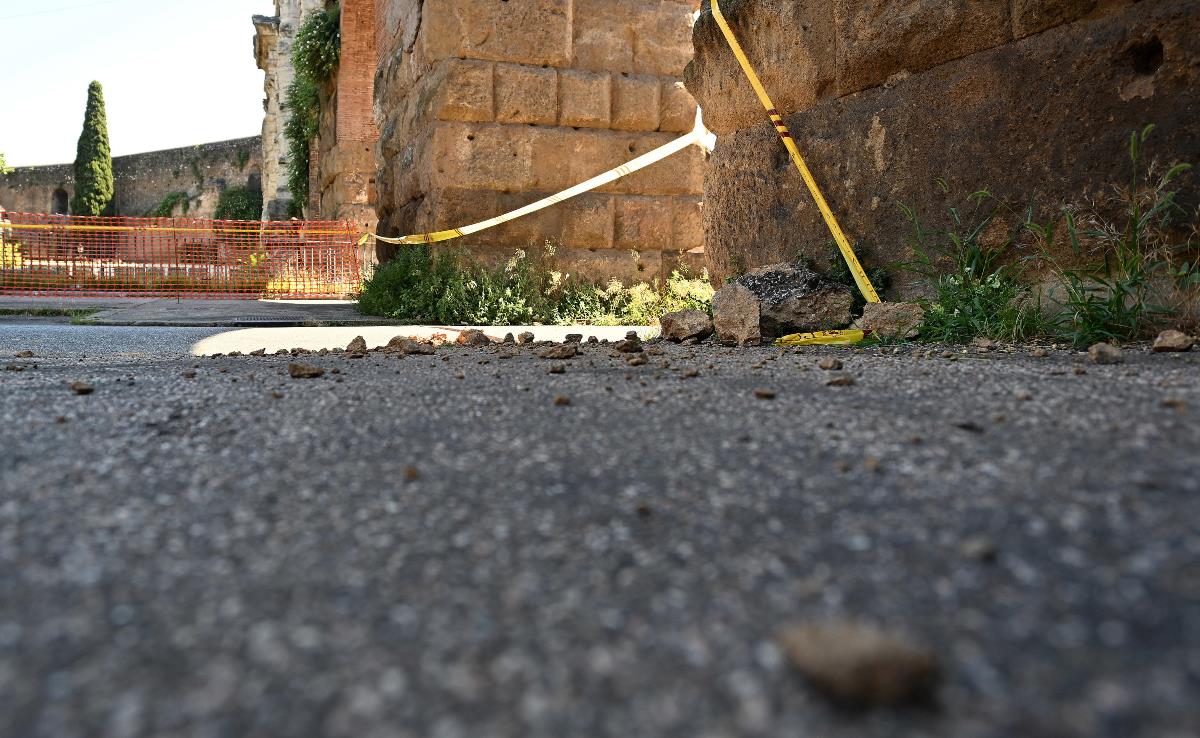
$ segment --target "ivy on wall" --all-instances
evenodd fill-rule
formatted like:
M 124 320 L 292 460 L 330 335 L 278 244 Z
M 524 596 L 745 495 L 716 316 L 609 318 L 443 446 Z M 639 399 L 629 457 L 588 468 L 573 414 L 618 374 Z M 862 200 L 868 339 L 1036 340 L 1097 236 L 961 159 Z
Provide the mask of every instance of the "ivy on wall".
M 340 31 L 340 6 L 333 4 L 322 10 L 311 13 L 300 26 L 292 51 L 292 61 L 296 78 L 286 91 L 284 106 L 289 113 L 283 129 L 288 148 L 288 186 L 296 203 L 303 207 L 309 196 L 310 142 L 318 136 L 319 128 L 321 86 L 331 79 L 340 59 L 341 36 Z
M 230 187 L 220 193 L 214 218 L 218 220 L 256 221 L 260 219 L 263 207 L 263 195 L 260 189 L 244 187 Z

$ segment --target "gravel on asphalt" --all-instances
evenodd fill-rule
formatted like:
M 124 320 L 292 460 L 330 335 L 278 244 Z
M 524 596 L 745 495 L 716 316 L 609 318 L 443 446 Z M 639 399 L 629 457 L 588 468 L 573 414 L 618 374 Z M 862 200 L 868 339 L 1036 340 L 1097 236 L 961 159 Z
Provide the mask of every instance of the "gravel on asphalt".
M 1200 729 L 1200 353 L 1162 356 L 1131 348 L 1123 365 L 1096 366 L 1074 351 L 976 353 L 942 347 L 754 349 L 646 344 L 646 364 L 633 368 L 603 344 L 584 344 L 572 360 L 541 360 L 538 345 L 487 349 L 444 346 L 434 355 L 186 357 L 167 351 L 140 356 L 14 358 L 19 345 L 0 343 L 0 736 L 681 736 L 1195 736 Z M 791 664 L 779 633 L 820 623 L 868 623 L 918 645 L 936 661 L 940 679 L 933 705 L 853 709 L 830 702 Z M 292 379 L 287 366 L 298 361 L 326 370 L 320 378 Z M 819 359 L 837 356 L 843 369 L 823 371 Z M 72 381 L 94 387 L 88 396 L 71 392 Z

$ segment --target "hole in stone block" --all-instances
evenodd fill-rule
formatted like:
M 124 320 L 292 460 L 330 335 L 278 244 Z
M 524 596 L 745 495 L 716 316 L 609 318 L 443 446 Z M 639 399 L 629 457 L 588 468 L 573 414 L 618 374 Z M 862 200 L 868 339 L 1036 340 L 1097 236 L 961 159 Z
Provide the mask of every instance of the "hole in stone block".
M 1148 40 L 1139 42 L 1132 45 L 1124 52 L 1124 56 L 1135 72 L 1140 75 L 1153 75 L 1162 66 L 1164 59 L 1164 49 L 1161 40 L 1157 37 L 1153 37 Z

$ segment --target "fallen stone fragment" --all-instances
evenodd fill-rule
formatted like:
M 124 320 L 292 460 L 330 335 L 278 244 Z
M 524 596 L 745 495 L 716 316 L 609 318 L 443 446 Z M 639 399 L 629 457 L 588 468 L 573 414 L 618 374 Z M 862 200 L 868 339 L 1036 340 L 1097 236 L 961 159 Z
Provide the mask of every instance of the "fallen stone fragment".
M 1030 355 L 1035 358 L 1044 358 L 1048 356 L 1048 351 L 1041 347 L 1037 347 L 1032 350 Z
M 404 481 L 411 482 L 418 480 L 420 476 L 419 470 L 412 466 L 406 466 L 404 470 Z
M 261 357 L 265 356 L 266 352 L 265 348 L 261 348 L 256 350 L 249 352 L 249 356 Z
M 596 336 L 592 335 L 593 336 L 588 336 L 586 342 L 590 344 L 594 344 L 598 343 L 598 340 Z
M 627 339 L 629 338 L 613 343 L 613 347 L 617 352 L 626 353 L 641 353 L 644 349 L 642 343 L 637 339 Z
M 583 334 L 567 334 L 564 339 L 566 343 L 571 344 L 577 344 L 583 342 Z
M 625 340 L 630 341 L 641 341 L 639 334 L 634 330 L 629 330 L 625 336 Z
M 687 369 L 681 373 L 681 378 L 686 379 L 698 377 L 700 376 L 700 371 L 696 369 Z
M 573 358 L 579 353 L 575 343 L 565 343 L 554 345 L 540 352 L 539 357 L 544 359 L 563 360 Z
M 14 354 L 15 358 L 35 358 L 35 353 L 31 350 L 22 350 Z
M 196 377 L 197 373 L 193 370 L 187 370 L 181 373 L 181 377 L 187 379 L 192 379 Z
M 423 355 L 431 355 L 435 353 L 435 347 L 430 343 L 423 343 L 406 337 L 398 336 L 390 340 L 387 345 L 387 349 L 399 352 L 404 355 L 412 354 Z
M 977 337 L 972 341 L 972 345 L 978 350 L 982 352 L 989 352 L 997 350 L 999 348 L 999 344 L 989 338 L 983 337 Z
M 513 333 L 507 332 L 503 338 L 502 343 L 507 344 L 512 344 L 516 342 L 516 340 Z
M 519 334 L 517 337 L 518 342 L 522 344 L 526 344 L 534 342 L 535 337 L 534 333 L 527 331 Z
M 855 385 L 856 381 L 854 377 L 848 374 L 837 374 L 827 379 L 825 383 L 827 386 L 838 387 L 843 387 Z
M 977 433 L 984 433 L 985 429 L 978 424 L 972 421 L 963 421 L 965 422 L 954 423 L 955 427 L 968 432 Z
M 834 357 L 825 357 L 820 360 L 818 364 L 822 370 L 831 371 L 841 370 L 844 366 L 842 361 Z
M 325 369 L 301 363 L 290 363 L 288 367 L 289 375 L 295 379 L 304 379 L 319 378 L 325 374 Z
M 468 346 L 475 347 L 487 346 L 491 344 L 491 339 L 486 336 L 481 330 L 473 329 L 469 329 L 460 333 L 457 338 L 457 343 Z
M 974 536 L 963 541 L 959 547 L 960 551 L 965 557 L 985 563 L 992 563 L 996 560 L 998 553 L 995 543 L 989 538 L 985 536 Z
M 551 365 L 547 372 L 550 374 L 564 374 L 566 371 L 566 365 L 561 363 Z
M 773 390 L 761 388 L 759 389 L 755 389 L 753 393 L 756 398 L 764 400 L 776 399 L 777 393 Z
M 557 395 L 554 400 L 554 404 L 557 406 L 568 406 L 571 404 L 571 400 L 567 396 Z
M 683 310 L 665 314 L 659 319 L 662 338 L 675 342 L 681 342 L 691 339 L 704 339 L 713 333 L 713 322 L 705 311 L 694 310 Z
M 940 670 L 934 656 L 905 638 L 870 625 L 856 622 L 802 623 L 785 628 L 778 634 L 777 641 L 790 663 L 822 694 L 842 704 L 861 707 L 932 703 L 940 678 Z
M 642 366 L 648 363 L 648 361 L 644 356 L 638 355 L 633 355 L 626 360 L 627 364 L 633 367 Z
M 354 354 L 360 353 L 365 354 L 368 349 L 367 345 L 363 336 L 357 336 L 348 344 L 345 350 L 347 353 Z
M 286 355 L 290 352 L 286 349 L 282 348 L 273 353 L 277 356 L 283 355 Z
M 901 303 L 881 302 L 879 303 L 868 303 L 864 306 L 863 314 L 858 323 L 861 328 L 884 339 L 909 339 L 917 337 L 924 318 L 924 309 L 917 303 Z
M 1153 342 L 1152 350 L 1155 352 L 1185 352 L 1190 350 L 1196 344 L 1196 339 L 1178 330 L 1166 330 L 1161 332 Z
M 69 384 L 69 389 L 77 395 L 91 395 L 94 391 L 94 387 L 89 383 L 82 381 L 74 381 Z
M 505 346 L 498 351 L 497 358 L 502 359 L 509 359 L 514 358 L 520 354 L 515 347 L 509 346 Z
M 1110 365 L 1123 363 L 1125 359 L 1123 351 L 1119 348 L 1108 343 L 1101 342 L 1093 345 L 1088 350 L 1088 357 L 1093 363 L 1103 365 Z
M 6 371 L 21 372 L 25 370 L 25 366 L 14 364 L 8 364 L 4 367 Z
M 777 338 L 787 334 L 844 328 L 850 324 L 853 298 L 849 288 L 826 279 L 801 263 L 779 264 L 759 268 L 727 284 L 714 295 L 712 302 L 714 328 L 720 341 L 742 345 L 760 343 L 765 339 Z

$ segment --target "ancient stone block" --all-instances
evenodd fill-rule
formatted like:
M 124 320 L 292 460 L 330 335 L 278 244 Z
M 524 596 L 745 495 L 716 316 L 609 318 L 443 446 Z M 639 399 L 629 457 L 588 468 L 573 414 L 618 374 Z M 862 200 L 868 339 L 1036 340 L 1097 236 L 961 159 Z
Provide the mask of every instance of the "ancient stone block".
M 671 200 L 672 216 L 672 248 L 678 251 L 688 251 L 704 248 L 704 237 L 702 207 L 702 199 L 698 197 L 676 197 Z
M 868 265 L 901 262 L 911 258 L 906 245 L 910 227 L 897 206 L 913 206 L 934 228 L 949 206 L 984 186 L 1004 201 L 1039 204 L 1038 218 L 1049 218 L 1062 203 L 1126 180 L 1128 175 L 1127 138 L 1149 120 L 1159 124 L 1148 145 L 1159 161 L 1200 161 L 1200 132 L 1193 112 L 1200 106 L 1200 71 L 1192 61 L 1200 55 L 1200 6 L 1186 0 L 1146 0 L 1112 15 L 1062 26 L 916 74 L 901 83 L 818 104 L 785 119 L 851 241 L 861 241 L 871 254 Z M 725 136 L 711 158 L 706 176 L 705 225 L 709 265 L 717 280 L 752 267 L 805 255 L 821 262 L 831 254 L 829 233 L 769 123 Z M 1200 194 L 1192 183 L 1180 194 L 1191 203 Z M 933 180 L 941 176 L 953 194 L 947 197 Z M 911 293 L 902 282 L 899 294 Z
M 556 69 L 498 63 L 495 72 L 496 98 L 496 120 L 505 123 L 523 123 L 545 125 L 554 125 L 558 118 L 558 74 Z
M 603 283 L 614 279 L 625 284 L 662 280 L 662 254 L 656 251 L 633 252 L 616 249 L 582 249 L 562 248 L 555 253 L 553 262 L 556 268 L 571 278 Z
M 422 9 L 422 24 L 419 36 L 425 55 L 432 60 L 454 57 L 564 66 L 570 63 L 572 45 L 571 0 L 508 0 L 502 3 L 491 0 L 425 0 Z
M 617 198 L 616 205 L 615 232 L 615 247 L 621 249 L 644 250 L 660 250 L 673 248 L 672 229 L 673 203 L 671 199 L 646 197 L 623 196 Z
M 474 60 L 451 59 L 445 63 L 445 70 L 433 102 L 434 114 L 438 119 L 480 122 L 493 120 L 493 76 L 500 78 L 499 74 L 493 75 L 493 63 Z
M 654 76 L 633 76 L 618 74 L 612 76 L 612 114 L 611 127 L 618 130 L 643 131 L 653 131 L 659 128 L 661 100 L 661 79 Z
M 563 245 L 569 248 L 611 248 L 613 244 L 614 214 L 613 196 L 593 193 L 589 193 L 572 199 L 562 204 L 562 230 L 561 240 Z
M 666 79 L 661 82 L 660 96 L 659 131 L 685 133 L 691 131 L 695 124 L 697 105 L 695 100 L 681 81 L 674 79 Z
M 834 16 L 828 4 L 787 0 L 725 0 L 721 9 L 778 110 L 784 114 L 804 109 L 833 92 L 835 76 Z M 683 75 L 687 88 L 702 106 L 706 126 L 719 135 L 767 120 L 767 116 L 710 12 L 705 10 L 693 30 L 695 55 Z
M 1008 0 L 835 0 L 833 8 L 836 21 L 837 55 L 837 95 L 843 95 L 881 85 L 894 75 L 921 71 L 970 54 L 1004 44 L 1012 38 Z M 816 51 L 827 53 L 829 46 Z
M 537 188 L 538 183 L 533 172 L 534 138 L 522 127 L 451 122 L 438 122 L 433 133 L 432 165 L 435 170 L 429 173 L 429 181 L 439 187 L 460 187 L 472 189 L 520 190 Z
M 641 0 L 574 0 L 574 58 L 572 66 L 585 69 L 657 75 L 679 75 L 690 57 L 690 8 L 684 4 L 672 2 L 645 2 Z
M 1021 38 L 1066 23 L 1087 17 L 1093 17 L 1118 10 L 1139 1 L 1137 0 L 1012 0 L 1011 13 L 1013 38 Z
M 567 126 L 593 128 L 608 128 L 611 120 L 611 79 L 608 73 L 565 69 L 558 72 L 559 98 L 559 124 Z

